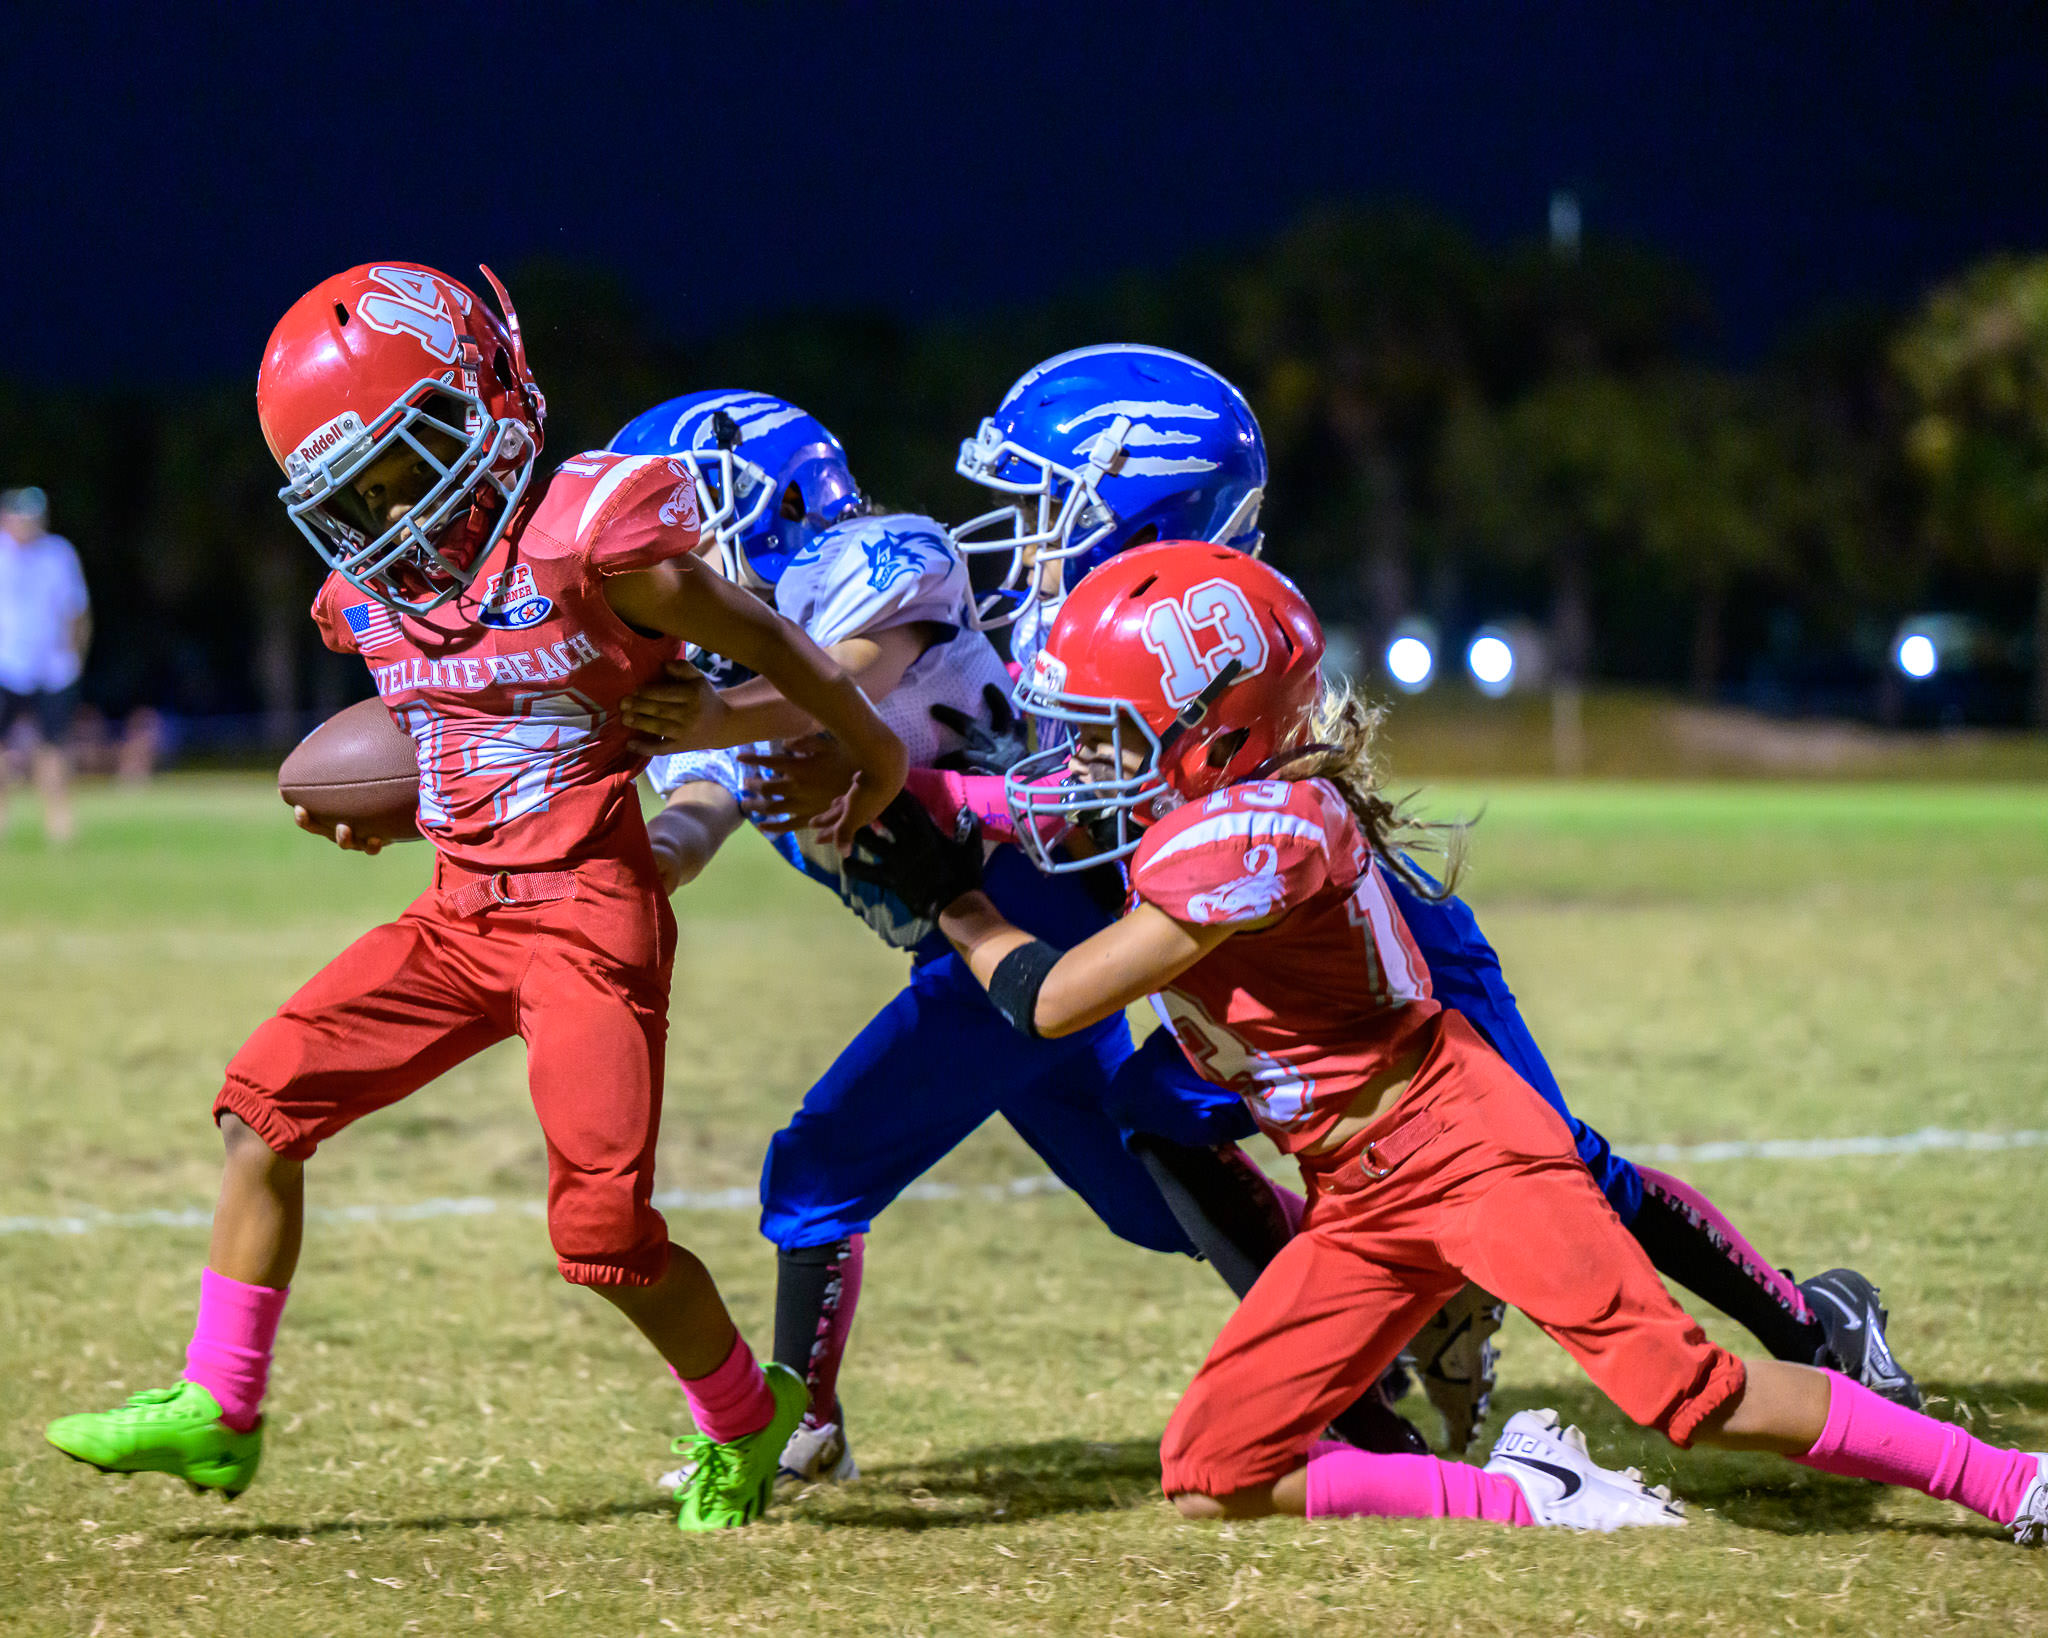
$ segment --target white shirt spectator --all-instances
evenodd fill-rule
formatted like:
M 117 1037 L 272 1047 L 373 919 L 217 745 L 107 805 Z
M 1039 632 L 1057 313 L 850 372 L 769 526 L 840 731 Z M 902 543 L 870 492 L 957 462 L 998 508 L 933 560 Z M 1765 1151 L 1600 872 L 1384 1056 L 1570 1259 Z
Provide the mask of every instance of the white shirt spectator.
M 75 550 L 65 538 L 48 533 L 24 544 L 0 529 L 0 689 L 20 694 L 58 691 L 72 686 L 82 673 L 83 657 L 73 649 L 72 623 L 89 610 L 87 589 Z

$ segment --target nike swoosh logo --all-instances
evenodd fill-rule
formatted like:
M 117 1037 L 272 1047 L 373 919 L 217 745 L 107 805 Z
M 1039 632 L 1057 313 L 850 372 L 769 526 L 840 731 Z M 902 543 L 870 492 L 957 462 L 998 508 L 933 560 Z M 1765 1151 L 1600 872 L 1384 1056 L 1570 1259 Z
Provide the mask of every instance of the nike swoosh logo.
M 1581 1476 L 1570 1469 L 1529 1457 L 1504 1454 L 1499 1459 L 1516 1462 L 1554 1478 L 1563 1486 L 1562 1492 L 1556 1499 L 1559 1504 L 1570 1499 L 1584 1486 Z
M 1849 1330 L 1862 1330 L 1864 1317 L 1835 1294 L 1822 1288 L 1817 1288 L 1806 1293 L 1810 1302 L 1812 1298 L 1819 1297 L 1830 1303 L 1843 1317 L 1843 1328 Z

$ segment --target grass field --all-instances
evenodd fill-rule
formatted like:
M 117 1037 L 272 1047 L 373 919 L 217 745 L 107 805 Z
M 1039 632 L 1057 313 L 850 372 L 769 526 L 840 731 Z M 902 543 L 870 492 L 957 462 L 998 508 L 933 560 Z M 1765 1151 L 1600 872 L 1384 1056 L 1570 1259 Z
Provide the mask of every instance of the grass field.
M 544 1167 L 516 1047 L 498 1049 L 328 1146 L 308 1175 L 314 1224 L 279 1351 L 264 1477 L 232 1507 L 154 1477 L 111 1481 L 60 1460 L 40 1440 L 44 1420 L 171 1379 L 188 1330 L 218 1149 L 205 1115 L 223 1061 L 261 1017 L 352 933 L 403 903 L 425 874 L 424 850 L 346 858 L 293 831 L 263 781 L 213 778 L 87 796 L 80 845 L 52 855 L 27 824 L 0 843 L 0 1422 L 0 1632 L 80 1635 L 470 1632 L 1261 1633 L 2048 1631 L 2048 1554 L 2018 1552 L 1961 1510 L 1756 1458 L 1673 1452 L 1631 1429 L 1526 1322 L 1504 1333 L 1504 1408 L 1556 1404 L 1610 1461 L 1635 1461 L 1695 1503 L 1691 1528 L 1596 1540 L 1478 1525 L 1372 1522 L 1185 1525 L 1157 1496 L 1156 1437 L 1227 1309 L 1206 1269 L 1112 1242 L 1070 1196 L 980 1192 L 1039 1169 L 1007 1131 L 985 1131 L 940 1170 L 956 1197 L 903 1202 L 878 1225 L 844 1390 L 866 1479 L 783 1506 L 763 1526 L 717 1538 L 680 1538 L 652 1481 L 683 1422 L 680 1395 L 603 1303 L 558 1281 L 538 1214 Z M 1486 804 L 1469 890 L 1576 1105 L 1622 1145 L 2048 1127 L 2048 803 L 2040 786 L 1517 785 L 1438 793 L 1446 808 Z M 1801 1274 L 1849 1260 L 1883 1281 L 1898 1351 L 1950 1414 L 2008 1441 L 2048 1447 L 2048 1201 L 2041 1149 L 1679 1166 Z M 826 899 L 744 839 L 677 905 L 683 923 L 660 1187 L 749 1189 L 765 1142 L 827 1059 L 897 983 L 902 965 Z M 669 1214 L 717 1272 L 756 1343 L 767 1342 L 773 1261 L 743 1210 Z M 467 1215 L 347 1214 L 460 1196 Z

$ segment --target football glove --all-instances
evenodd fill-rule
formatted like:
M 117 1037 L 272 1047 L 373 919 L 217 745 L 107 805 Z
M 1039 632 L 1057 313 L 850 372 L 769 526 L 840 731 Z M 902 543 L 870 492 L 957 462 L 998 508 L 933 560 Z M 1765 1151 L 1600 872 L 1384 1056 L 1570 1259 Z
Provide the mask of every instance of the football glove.
M 859 832 L 853 852 L 843 861 L 846 874 L 880 886 L 893 894 L 915 915 L 931 921 L 963 894 L 980 889 L 983 872 L 983 848 L 979 821 L 971 811 L 963 810 L 951 836 L 944 831 L 917 798 L 905 790 L 890 803 L 876 823 Z
M 930 707 L 931 718 L 966 742 L 961 747 L 934 758 L 933 766 L 943 771 L 974 775 L 1003 775 L 1029 752 L 1022 719 L 1014 709 L 1008 696 L 997 684 L 985 684 L 983 691 L 989 718 L 987 725 L 954 706 L 939 703 Z

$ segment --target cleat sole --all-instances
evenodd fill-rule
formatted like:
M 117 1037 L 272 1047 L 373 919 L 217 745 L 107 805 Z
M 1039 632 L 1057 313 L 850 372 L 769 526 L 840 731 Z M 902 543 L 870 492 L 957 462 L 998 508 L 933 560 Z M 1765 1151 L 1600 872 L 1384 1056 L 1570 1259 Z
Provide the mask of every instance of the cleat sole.
M 106 1476 L 135 1477 L 154 1472 L 164 1472 L 158 1469 L 125 1469 L 105 1466 L 61 1447 L 52 1444 L 51 1448 L 73 1462 Z M 231 1489 L 223 1485 L 208 1484 L 180 1475 L 165 1472 L 163 1476 L 181 1481 L 194 1495 L 216 1494 L 226 1502 L 234 1502 L 247 1488 Z

